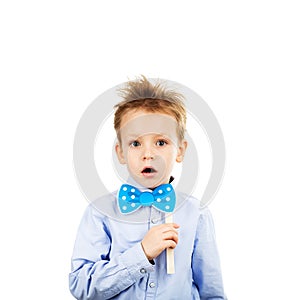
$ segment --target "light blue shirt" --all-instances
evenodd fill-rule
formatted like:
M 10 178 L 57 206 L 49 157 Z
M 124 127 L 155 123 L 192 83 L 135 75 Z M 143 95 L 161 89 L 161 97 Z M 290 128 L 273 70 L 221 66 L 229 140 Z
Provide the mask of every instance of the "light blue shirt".
M 215 237 L 214 227 L 212 217 L 208 209 L 199 209 L 199 202 L 195 198 L 176 192 L 177 203 L 173 216 L 174 222 L 180 225 L 179 231 L 179 241 L 174 251 L 175 259 L 175 274 L 166 274 L 166 251 L 162 252 L 154 261 L 154 265 L 149 262 L 144 253 L 140 242 L 150 228 L 165 222 L 165 213 L 159 211 L 152 207 L 142 207 L 130 216 L 121 215 L 117 206 L 116 192 L 100 198 L 88 206 L 84 214 L 79 227 L 72 258 L 72 270 L 69 276 L 69 283 L 70 291 L 76 299 L 85 300 L 115 299 L 138 300 L 146 299 L 169 300 L 175 299 L 180 300 L 214 300 L 226 299 L 223 288 L 220 264 Z M 105 207 L 105 214 L 101 213 L 103 207 Z M 124 217 L 128 217 L 129 223 Z

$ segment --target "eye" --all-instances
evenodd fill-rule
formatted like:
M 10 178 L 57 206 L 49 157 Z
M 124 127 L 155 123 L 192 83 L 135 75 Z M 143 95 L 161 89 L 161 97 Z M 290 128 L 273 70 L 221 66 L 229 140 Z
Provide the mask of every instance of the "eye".
M 134 141 L 130 143 L 130 146 L 133 147 L 137 147 L 141 145 L 138 141 Z
M 167 144 L 167 141 L 163 140 L 158 140 L 156 143 L 157 146 L 161 147 Z

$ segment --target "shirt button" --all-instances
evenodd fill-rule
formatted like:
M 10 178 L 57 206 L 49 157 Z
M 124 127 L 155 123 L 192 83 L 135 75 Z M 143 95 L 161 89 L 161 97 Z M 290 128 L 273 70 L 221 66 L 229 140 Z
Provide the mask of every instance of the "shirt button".
M 155 284 L 156 283 L 153 282 L 149 283 L 149 287 L 152 288 L 156 287 L 155 286 Z
M 151 219 L 151 223 L 154 224 L 158 223 L 157 222 L 157 219 L 153 219 L 155 218 Z
M 145 274 L 147 272 L 145 268 L 141 268 L 140 271 L 140 273 Z

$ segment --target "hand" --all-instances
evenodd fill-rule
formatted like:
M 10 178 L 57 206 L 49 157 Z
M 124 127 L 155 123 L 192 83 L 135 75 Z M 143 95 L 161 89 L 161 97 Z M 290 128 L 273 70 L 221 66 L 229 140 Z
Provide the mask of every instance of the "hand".
M 146 256 L 147 256 L 148 260 L 151 260 L 155 258 L 163 251 L 167 248 L 175 248 L 178 242 L 178 234 L 177 230 L 180 226 L 174 223 L 170 223 L 166 224 L 162 224 L 151 228 L 147 233 L 141 243 Z

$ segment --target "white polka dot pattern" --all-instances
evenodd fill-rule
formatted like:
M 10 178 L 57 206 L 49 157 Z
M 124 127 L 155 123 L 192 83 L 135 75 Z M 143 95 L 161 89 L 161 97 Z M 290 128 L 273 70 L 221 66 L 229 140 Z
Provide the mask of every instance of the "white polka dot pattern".
M 122 214 L 127 214 L 132 213 L 138 209 L 142 206 L 153 206 L 158 210 L 164 212 L 172 212 L 175 208 L 176 201 L 176 197 L 175 192 L 171 184 L 167 184 L 161 185 L 153 190 L 152 193 L 150 190 L 143 192 L 136 188 L 127 184 L 125 184 L 120 187 L 118 198 L 118 205 L 119 209 Z

